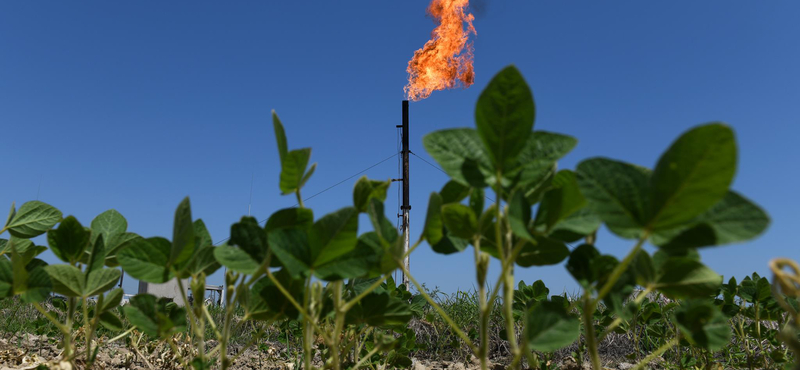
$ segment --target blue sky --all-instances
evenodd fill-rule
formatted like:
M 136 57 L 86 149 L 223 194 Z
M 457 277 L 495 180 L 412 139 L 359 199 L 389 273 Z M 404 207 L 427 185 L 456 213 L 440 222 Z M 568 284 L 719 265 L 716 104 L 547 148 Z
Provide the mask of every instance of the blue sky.
M 205 220 L 215 240 L 229 236 L 229 225 L 246 213 L 253 179 L 252 213 L 261 220 L 277 209 L 295 205 L 294 197 L 280 197 L 278 186 L 279 163 L 268 113 L 275 108 L 286 125 L 290 148 L 313 147 L 312 159 L 320 164 L 304 195 L 310 196 L 395 153 L 406 63 L 428 38 L 434 24 L 425 15 L 427 0 L 378 1 L 100 2 L 0 2 L 0 124 L 4 178 L 0 185 L 0 207 L 39 198 L 88 224 L 94 216 L 111 207 L 126 215 L 130 230 L 145 236 L 170 235 L 174 208 L 185 195 L 191 196 L 194 216 Z M 435 93 L 425 101 L 411 103 L 411 147 L 416 154 L 430 161 L 421 144 L 422 135 L 441 128 L 473 126 L 474 104 L 482 88 L 505 64 L 516 63 L 533 89 L 537 105 L 536 128 L 577 136 L 579 146 L 559 164 L 572 169 L 583 158 L 606 156 L 652 167 L 663 150 L 682 132 L 694 125 L 720 119 L 736 129 L 740 162 L 734 188 L 764 207 L 774 220 L 765 235 L 753 242 L 703 251 L 704 261 L 724 276 L 765 273 L 768 260 L 774 256 L 800 257 L 796 233 L 797 142 L 800 93 L 799 2 L 786 1 L 756 2 L 704 1 L 515 1 L 485 0 L 475 4 L 475 86 Z M 474 287 L 472 253 L 440 257 L 424 245 L 412 257 L 412 271 L 420 280 L 449 292 Z M 428 196 L 448 180 L 442 173 L 412 156 L 411 167 L 412 239 L 420 233 Z M 577 290 L 563 266 L 517 270 L 517 277 L 528 282 L 542 278 L 554 292 Z M 350 204 L 353 179 L 306 202 L 318 216 Z M 633 244 L 602 231 L 597 246 L 605 252 L 623 256 Z M 373 179 L 397 178 L 397 161 L 390 160 L 366 172 Z M 390 217 L 398 205 L 394 188 L 387 202 Z M 130 278 L 124 283 L 128 293 L 135 292 L 136 284 Z

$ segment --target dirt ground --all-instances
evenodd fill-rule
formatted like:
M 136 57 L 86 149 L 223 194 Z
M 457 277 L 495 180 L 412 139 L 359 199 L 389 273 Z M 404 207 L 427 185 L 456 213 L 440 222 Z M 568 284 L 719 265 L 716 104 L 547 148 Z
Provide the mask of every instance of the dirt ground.
M 45 368 L 61 370 L 82 370 L 85 364 L 78 360 L 74 368 L 67 363 L 59 363 L 55 360 L 61 355 L 57 339 L 28 334 L 0 339 L 0 370 L 13 369 L 30 369 Z M 182 370 L 178 357 L 166 346 L 143 345 L 135 349 L 121 343 L 114 343 L 103 346 L 98 354 L 94 368 L 102 370 L 109 369 L 142 370 L 160 369 L 173 370 Z M 297 370 L 294 361 L 287 361 L 279 343 L 274 346 L 270 346 L 266 351 L 252 348 L 239 355 L 231 369 L 235 370 L 254 370 L 258 369 L 281 370 Z M 478 361 L 465 363 L 452 361 L 439 361 L 435 359 L 414 359 L 411 370 L 476 370 L 480 368 Z M 558 368 L 568 370 L 579 370 L 589 369 L 585 364 L 581 369 L 572 357 L 566 356 L 557 360 Z M 630 363 L 613 361 L 607 365 L 609 369 L 628 370 L 634 366 Z M 490 370 L 503 370 L 507 367 L 500 361 L 490 366 Z M 178 348 L 178 352 L 189 351 L 189 344 Z M 209 346 L 217 344 L 209 342 Z M 236 355 L 235 348 L 232 355 Z

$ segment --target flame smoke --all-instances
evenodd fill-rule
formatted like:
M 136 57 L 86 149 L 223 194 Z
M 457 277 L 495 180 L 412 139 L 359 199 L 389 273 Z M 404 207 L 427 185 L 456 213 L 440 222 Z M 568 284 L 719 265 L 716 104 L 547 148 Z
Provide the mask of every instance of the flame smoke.
M 468 41 L 469 33 L 477 34 L 473 24 L 474 16 L 467 11 L 469 0 L 432 0 L 426 12 L 434 18 L 437 25 L 431 34 L 431 38 L 422 49 L 417 50 L 408 64 L 407 71 L 409 75 L 409 83 L 404 87 L 404 91 L 410 100 L 416 101 L 427 98 L 433 91 L 453 88 L 457 86 L 468 87 L 474 83 L 473 54 L 472 43 Z

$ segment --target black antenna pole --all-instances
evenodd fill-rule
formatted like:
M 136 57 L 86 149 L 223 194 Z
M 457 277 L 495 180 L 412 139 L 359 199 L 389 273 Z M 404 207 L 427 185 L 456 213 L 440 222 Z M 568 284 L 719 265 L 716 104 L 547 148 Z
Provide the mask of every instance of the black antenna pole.
M 404 253 L 408 253 L 409 247 L 409 215 L 411 207 L 410 205 L 409 184 L 409 155 L 410 151 L 409 146 L 409 100 L 402 100 L 402 152 L 403 174 L 402 182 L 403 202 L 401 207 L 403 218 Z M 410 257 L 406 256 L 403 262 L 406 271 L 410 271 Z M 409 280 L 405 273 L 402 275 L 402 282 L 408 289 Z

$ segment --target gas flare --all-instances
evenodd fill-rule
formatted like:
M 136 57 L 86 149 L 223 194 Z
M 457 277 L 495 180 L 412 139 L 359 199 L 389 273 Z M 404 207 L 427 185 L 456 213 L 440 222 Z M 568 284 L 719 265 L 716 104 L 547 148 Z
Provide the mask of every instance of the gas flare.
M 469 0 L 432 0 L 427 10 L 428 14 L 432 16 L 437 24 L 431 35 L 431 39 L 420 49 L 415 52 L 413 58 L 409 61 L 407 69 L 409 76 L 409 83 L 404 87 L 404 91 L 409 99 L 415 101 L 427 98 L 433 91 L 453 88 L 457 86 L 469 87 L 474 82 L 473 59 L 473 49 L 472 44 L 468 39 L 470 33 L 477 34 L 472 22 L 475 17 L 467 11 Z

